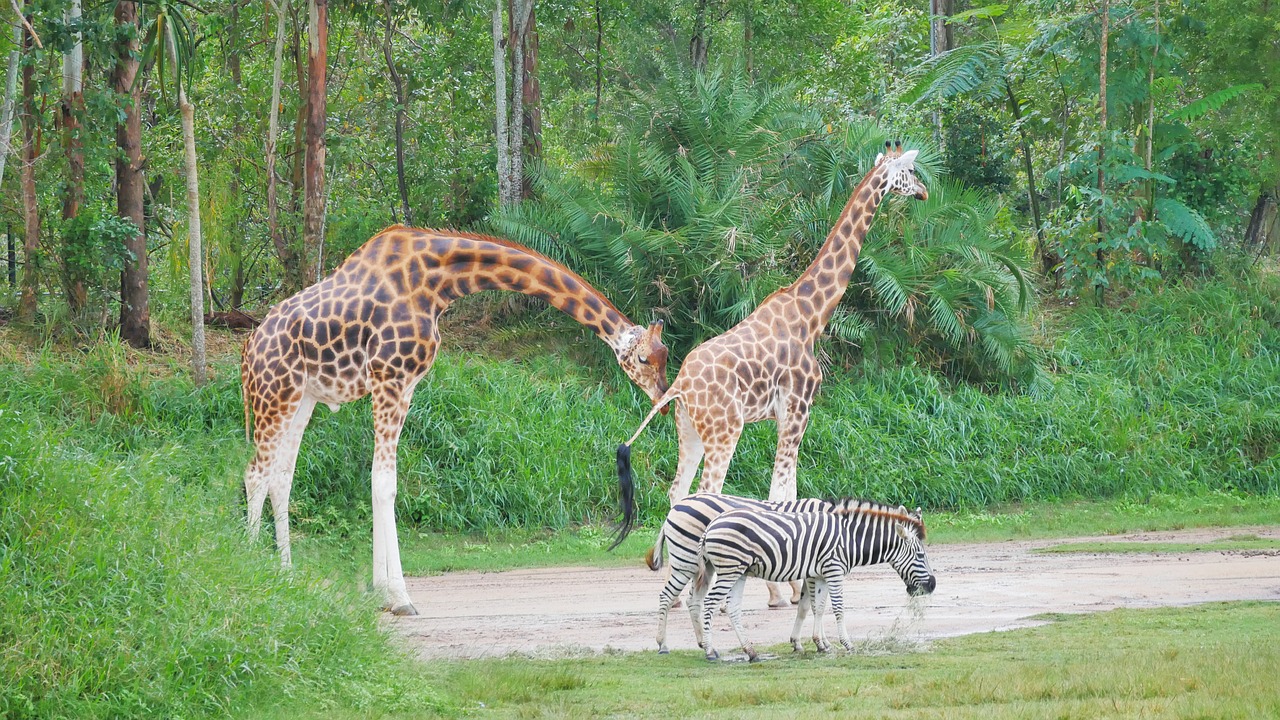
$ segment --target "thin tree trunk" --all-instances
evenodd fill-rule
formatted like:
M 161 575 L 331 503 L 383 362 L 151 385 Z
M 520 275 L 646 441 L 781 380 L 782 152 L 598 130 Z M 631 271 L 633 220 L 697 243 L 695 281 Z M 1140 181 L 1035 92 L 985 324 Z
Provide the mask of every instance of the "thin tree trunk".
M 12 153 L 12 125 L 16 112 L 16 101 L 17 81 L 20 59 L 20 48 L 22 44 L 23 29 L 20 22 L 15 20 L 13 27 L 13 48 L 9 54 L 3 103 L 0 107 L 0 186 L 3 182 L 7 158 Z
M 83 49 L 81 33 L 77 30 L 73 34 L 73 45 L 63 58 L 63 92 L 60 110 L 64 149 L 68 170 L 67 185 L 63 196 L 62 217 L 64 221 L 76 218 L 83 203 L 85 162 L 83 148 L 79 130 L 79 119 L 83 112 Z M 87 281 L 82 263 L 67 259 L 83 254 L 70 247 L 64 258 L 65 268 L 64 272 L 67 300 L 73 315 L 82 312 L 87 304 Z M 80 0 L 72 0 L 64 16 L 70 26 L 78 26 L 81 15 Z M 70 242 L 82 242 L 83 238 L 73 236 Z
M 946 20 L 951 14 L 951 0 L 930 0 L 930 56 L 934 57 L 949 51 L 952 47 L 952 31 Z M 944 150 L 945 146 L 944 131 L 941 112 L 936 109 L 931 112 L 934 129 L 934 141 L 940 150 Z
M 523 187 L 524 127 L 523 116 L 524 112 L 523 89 L 525 73 L 523 45 L 522 39 L 529 15 L 532 9 L 532 0 L 511 0 L 508 7 L 510 24 L 509 42 L 512 52 L 511 60 L 512 82 L 512 103 L 509 134 L 510 148 L 510 193 L 509 204 L 517 204 L 522 195 Z
M 707 66 L 710 40 L 708 36 L 707 16 L 707 0 L 695 0 L 694 24 L 689 46 L 690 60 L 692 68 L 697 72 L 705 71 Z
M 596 39 L 595 45 L 596 55 L 595 82 L 595 123 L 597 127 L 601 113 L 602 89 L 602 18 L 600 0 L 595 0 L 595 7 Z
M 131 220 L 138 229 L 138 234 L 125 243 L 130 254 L 121 275 L 121 303 L 120 336 L 136 348 L 149 347 L 149 309 L 148 264 L 144 208 L 144 183 L 141 166 L 140 83 L 134 83 L 138 70 L 139 42 L 121 40 L 116 49 L 117 59 L 112 74 L 112 86 L 117 95 L 129 97 L 123 109 L 125 120 L 117 126 L 116 190 L 117 213 L 120 217 Z M 122 0 L 115 5 L 116 26 L 137 25 L 137 3 Z
M 542 153 L 541 130 L 541 90 L 537 72 L 537 64 L 539 41 L 533 0 L 525 0 L 529 6 L 520 36 L 520 47 L 523 57 L 521 83 L 522 114 L 521 119 L 523 136 L 522 147 L 523 157 L 531 160 L 540 158 Z M 520 195 L 521 200 L 533 197 L 532 177 L 524 172 L 522 164 Z
M 1262 253 L 1273 239 L 1272 232 L 1280 215 L 1280 209 L 1277 205 L 1280 194 L 1280 181 L 1275 186 L 1261 190 L 1251 214 L 1249 223 L 1245 234 L 1243 248 L 1248 249 L 1257 248 L 1258 255 Z
M 228 305 L 231 309 L 239 309 L 244 297 L 246 274 L 246 234 L 244 230 L 243 171 L 244 166 L 241 147 L 237 147 L 232 157 L 232 169 L 230 189 L 230 206 L 233 210 L 230 215 L 234 230 L 225 248 L 231 265 Z M 240 2 L 236 0 L 231 7 L 227 46 L 229 50 L 225 55 L 225 64 L 230 73 L 234 94 L 232 137 L 238 141 L 245 137 L 241 55 L 238 48 L 242 47 L 240 17 Z M 216 267 L 205 267 L 205 283 L 208 290 L 208 308 L 212 312 L 218 305 L 211 288 L 216 277 Z
M 1009 107 L 1020 136 L 1025 170 L 1027 176 L 1028 196 L 1037 238 L 1037 254 L 1041 261 L 1043 272 L 1048 276 L 1056 262 L 1050 257 L 1042 226 L 1039 203 L 1034 172 L 1031 146 L 1028 135 L 1021 122 L 1020 105 L 1006 76 L 1004 83 Z
M 188 208 L 190 297 L 192 328 L 192 367 L 194 383 L 198 386 L 205 384 L 207 377 L 206 348 L 204 326 L 204 294 L 202 232 L 199 199 L 199 189 L 196 146 L 194 132 L 194 108 L 188 99 L 185 86 L 179 76 L 178 97 L 184 145 L 184 161 L 186 168 L 186 184 Z M 167 47 L 177 67 L 176 50 L 171 27 L 166 36 Z
M 1109 23 L 1109 0 L 1102 0 L 1100 46 L 1100 117 L 1099 126 L 1097 184 L 1100 205 L 1097 220 L 1098 242 L 1103 243 L 1106 237 L 1105 208 L 1105 144 L 1107 140 L 1107 78 Z M 1101 277 L 1106 271 L 1106 251 L 1100 246 L 1096 251 L 1097 269 Z M 1104 284 L 1100 279 L 1096 286 L 1096 301 L 1100 306 L 1104 300 Z
M 276 0 L 271 3 L 276 16 L 276 32 L 273 56 L 272 97 L 269 110 L 268 131 L 266 142 L 266 156 L 268 231 L 288 283 L 296 259 L 280 228 L 279 213 L 279 182 L 276 170 L 278 152 L 279 120 L 281 97 L 284 40 L 286 29 L 286 14 L 288 10 L 288 0 Z
M 753 73 L 753 40 L 754 8 L 752 0 L 746 0 L 744 3 L 743 14 L 743 54 L 746 74 L 750 77 Z
M 1148 101 L 1146 131 L 1146 143 L 1144 155 L 1144 167 L 1149 173 L 1152 168 L 1154 126 L 1154 81 L 1155 67 L 1158 59 L 1160 40 L 1160 29 L 1159 0 L 1155 0 L 1154 8 L 1155 14 L 1155 32 L 1156 38 L 1152 53 L 1148 76 Z M 1147 183 L 1147 199 L 1148 203 L 1147 216 L 1148 220 L 1154 218 L 1155 180 L 1148 178 Z
M 37 308 L 38 270 L 39 261 L 38 257 L 40 225 L 39 211 L 35 183 L 35 162 L 40 153 L 38 132 L 39 116 L 34 97 L 37 91 L 34 74 L 35 64 L 27 64 L 23 69 L 23 161 L 20 181 L 24 216 L 24 266 L 18 318 L 26 323 L 34 320 Z M 23 54 L 30 54 L 34 37 L 28 32 L 23 37 Z
M 302 48 L 301 24 L 296 13 L 298 7 L 295 3 L 293 49 L 296 79 L 298 86 L 299 101 L 295 120 L 293 144 L 291 153 L 292 161 L 290 172 L 291 191 L 290 210 L 292 222 L 286 240 L 289 247 L 292 266 L 286 267 L 286 275 L 289 279 L 290 290 L 301 290 L 305 285 L 302 267 L 305 262 L 306 251 L 296 220 L 301 217 L 303 205 L 304 173 L 307 135 L 306 130 L 309 113 L 309 101 L 307 67 Z
M 492 20 L 492 31 L 494 54 L 496 124 L 497 173 L 499 188 L 499 203 L 503 208 L 511 203 L 510 147 L 508 133 L 506 70 L 502 16 L 503 0 L 495 0 L 495 7 Z
M 412 213 L 410 207 L 405 172 L 404 130 L 405 126 L 407 100 L 403 82 L 394 62 L 392 41 L 393 33 L 393 8 L 391 0 L 384 0 L 384 7 L 386 12 L 383 51 L 396 100 L 395 141 L 397 172 L 397 179 L 403 222 L 407 225 L 413 226 Z
M 323 241 L 325 206 L 326 114 L 327 30 L 327 0 L 308 0 L 309 41 L 308 46 L 308 102 L 306 148 L 304 175 L 303 233 L 305 254 L 302 269 L 304 287 L 314 283 L 319 276 L 320 248 Z

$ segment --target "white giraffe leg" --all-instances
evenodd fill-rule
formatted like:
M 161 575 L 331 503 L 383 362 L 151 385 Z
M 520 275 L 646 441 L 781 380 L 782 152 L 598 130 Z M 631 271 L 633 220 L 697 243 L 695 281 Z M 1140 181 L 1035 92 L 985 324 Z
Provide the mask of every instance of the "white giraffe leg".
M 769 501 L 794 501 L 797 497 L 797 468 L 798 450 L 808 422 L 808 399 L 796 397 L 784 403 L 779 402 L 776 410 L 778 437 L 769 497 Z M 785 597 L 782 583 L 769 583 L 769 607 L 785 607 L 788 603 Z M 801 584 L 797 581 L 792 581 L 789 604 L 795 604 L 801 601 Z
M 277 450 L 271 473 L 267 478 L 267 491 L 270 497 L 276 535 L 276 543 L 283 567 L 291 567 L 291 549 L 289 519 L 289 502 L 297 458 L 304 433 L 317 401 L 304 395 L 293 415 L 287 419 Z
M 703 458 L 705 450 L 703 442 L 692 422 L 685 401 L 678 401 L 675 413 L 679 452 L 676 473 L 669 491 L 670 504 L 674 505 L 689 494 L 692 481 Z
M 373 391 L 375 442 L 372 477 L 373 563 L 373 586 L 384 594 L 387 608 L 395 615 L 416 615 L 417 611 L 408 595 L 400 560 L 394 507 L 397 491 L 396 457 L 399 438 L 412 396 L 413 387 L 402 388 L 398 382 L 388 381 Z

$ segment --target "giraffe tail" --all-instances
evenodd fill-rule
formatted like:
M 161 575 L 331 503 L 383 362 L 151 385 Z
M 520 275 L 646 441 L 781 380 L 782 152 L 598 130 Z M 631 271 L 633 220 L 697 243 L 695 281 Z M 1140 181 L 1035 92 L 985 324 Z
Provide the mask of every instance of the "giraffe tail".
M 629 441 L 618 446 L 616 457 L 621 512 L 623 517 L 614 540 L 608 549 L 610 552 L 623 542 L 634 527 L 636 515 L 634 480 L 631 465 L 630 446 L 659 411 L 681 396 L 680 393 L 669 390 L 655 404 L 641 425 Z

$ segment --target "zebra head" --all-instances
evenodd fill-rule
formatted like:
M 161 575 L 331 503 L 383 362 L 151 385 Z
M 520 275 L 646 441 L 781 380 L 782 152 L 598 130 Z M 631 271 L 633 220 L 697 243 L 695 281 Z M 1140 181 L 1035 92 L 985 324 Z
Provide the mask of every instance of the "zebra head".
M 887 559 L 905 583 L 907 591 L 912 596 L 930 595 L 936 587 L 936 579 L 932 571 L 924 549 L 924 527 L 921 508 L 917 508 L 914 512 L 907 511 L 905 507 L 899 506 L 898 511 L 905 519 L 894 523 L 895 531 L 898 541 Z

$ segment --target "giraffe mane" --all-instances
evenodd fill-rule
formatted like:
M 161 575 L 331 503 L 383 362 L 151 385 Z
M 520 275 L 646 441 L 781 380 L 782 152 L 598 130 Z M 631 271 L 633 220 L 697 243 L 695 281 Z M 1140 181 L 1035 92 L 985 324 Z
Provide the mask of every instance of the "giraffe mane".
M 588 283 L 576 272 L 559 262 L 539 252 L 521 244 L 499 237 L 480 233 L 450 229 L 422 228 L 414 228 L 398 224 L 394 224 L 382 230 L 378 235 L 394 231 L 404 231 L 430 233 L 447 238 L 469 239 L 495 244 L 530 255 L 568 273 L 597 295 L 603 304 L 617 313 L 629 322 L 629 318 L 620 310 L 605 296 Z
M 917 530 L 922 541 L 926 539 L 926 530 L 923 520 L 911 514 L 875 501 L 852 497 L 846 497 L 828 500 L 835 507 L 834 514 L 849 516 L 858 515 L 884 517 L 910 525 Z

